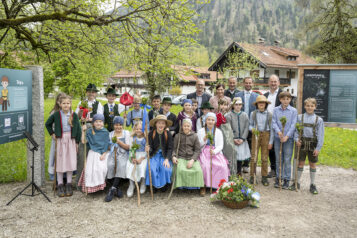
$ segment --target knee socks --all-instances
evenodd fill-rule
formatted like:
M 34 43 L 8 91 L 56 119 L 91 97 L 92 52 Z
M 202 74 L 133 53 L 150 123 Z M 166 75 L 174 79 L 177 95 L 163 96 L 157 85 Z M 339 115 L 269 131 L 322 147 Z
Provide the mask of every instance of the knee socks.
M 316 172 L 316 168 L 314 169 L 310 168 L 310 174 L 311 184 L 315 184 L 315 178 Z
M 302 168 L 298 167 L 297 176 L 297 182 L 300 183 L 300 179 L 303 172 L 304 168 Z
M 73 171 L 68 171 L 66 174 L 67 184 L 71 184 L 72 183 L 72 179 Z
M 241 173 L 242 167 L 242 161 L 237 161 L 237 172 L 240 173 Z
M 63 184 L 63 173 L 57 172 L 57 179 L 58 185 Z
M 72 183 L 72 179 L 73 171 L 68 171 L 67 173 L 66 171 L 66 176 L 67 184 L 71 184 Z M 65 173 L 57 172 L 57 178 L 58 184 L 63 184 L 63 180 L 64 174 Z

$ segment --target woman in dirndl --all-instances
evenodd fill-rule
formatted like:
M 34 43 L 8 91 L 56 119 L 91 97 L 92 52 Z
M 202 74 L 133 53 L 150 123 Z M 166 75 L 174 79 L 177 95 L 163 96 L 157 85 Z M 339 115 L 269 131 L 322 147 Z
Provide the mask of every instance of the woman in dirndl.
M 126 173 L 127 162 L 129 157 L 129 153 L 128 153 L 130 146 L 130 132 L 123 129 L 124 119 L 120 116 L 115 116 L 113 120 L 114 131 L 110 132 L 109 136 L 111 144 L 110 149 L 110 155 L 107 162 L 108 169 L 107 178 L 110 179 L 114 179 L 112 186 L 109 190 L 107 195 L 104 201 L 108 202 L 112 201 L 113 197 L 116 196 L 120 199 L 123 195 L 123 194 L 119 187 L 120 180 L 127 178 Z
M 203 171 L 204 181 L 206 187 L 211 187 L 215 189 L 217 188 L 221 180 L 224 179 L 227 181 L 230 174 L 228 166 L 228 162 L 222 152 L 223 146 L 223 135 L 220 129 L 215 126 L 217 118 L 215 114 L 210 112 L 206 117 L 205 128 L 200 129 L 198 132 L 198 136 L 200 144 L 202 148 L 199 158 L 200 163 Z M 213 135 L 213 144 L 211 144 L 209 139 L 209 135 Z M 210 164 L 211 162 L 212 157 L 212 173 Z M 211 179 L 211 173 L 213 178 Z
M 173 163 L 177 165 L 176 173 L 175 188 L 197 189 L 204 188 L 203 173 L 199 162 L 198 161 L 198 157 L 200 153 L 200 145 L 197 134 L 192 131 L 192 121 L 187 118 L 182 120 L 182 126 L 181 130 L 179 134 L 175 136 L 174 140 Z M 200 195 L 204 195 L 203 191 Z

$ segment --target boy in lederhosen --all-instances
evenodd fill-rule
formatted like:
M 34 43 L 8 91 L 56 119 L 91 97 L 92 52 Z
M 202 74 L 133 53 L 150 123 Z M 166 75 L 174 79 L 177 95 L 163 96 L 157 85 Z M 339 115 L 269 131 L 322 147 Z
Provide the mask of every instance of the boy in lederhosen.
M 118 95 L 115 90 L 116 89 L 110 88 L 109 88 L 106 93 L 103 94 L 106 95 L 108 102 L 108 103 L 104 105 L 104 110 L 105 126 L 106 126 L 108 131 L 110 132 L 114 130 L 113 119 L 116 116 L 120 116 L 118 104 L 115 104 L 115 100 Z
M 322 118 L 318 116 L 314 113 L 317 103 L 315 98 L 307 98 L 304 102 L 305 113 L 298 116 L 298 121 L 303 127 L 303 132 L 301 136 L 301 141 L 298 140 L 298 133 L 296 130 L 295 136 L 295 140 L 298 147 L 300 147 L 300 152 L 298 168 L 297 175 L 297 188 L 300 189 L 300 179 L 303 172 L 306 157 L 308 157 L 310 168 L 310 192 L 313 194 L 318 194 L 318 192 L 315 184 L 316 168 L 316 164 L 318 161 L 318 156 L 320 152 L 323 145 L 324 137 L 324 123 Z M 290 186 L 290 190 L 295 190 L 295 186 L 294 185 Z

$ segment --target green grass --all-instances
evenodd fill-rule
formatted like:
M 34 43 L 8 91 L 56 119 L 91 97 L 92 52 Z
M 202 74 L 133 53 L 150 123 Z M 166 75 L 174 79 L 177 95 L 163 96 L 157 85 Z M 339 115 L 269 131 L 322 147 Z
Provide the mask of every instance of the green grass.
M 325 133 L 325 142 L 319 157 L 319 163 L 325 165 L 346 168 L 352 168 L 357 170 L 357 131 L 337 128 L 326 128 Z M 4 183 L 16 181 L 24 181 L 26 178 L 27 169 L 25 140 L 18 141 L 0 145 L 0 183 Z M 48 159 L 51 143 L 51 139 L 46 130 L 45 133 L 45 156 L 46 176 L 48 177 L 47 169 Z M 45 99 L 45 121 L 46 121 L 54 104 L 54 99 Z M 173 106 L 171 111 L 177 115 L 183 108 L 180 106 Z M 80 100 L 73 100 L 72 103 L 74 110 Z

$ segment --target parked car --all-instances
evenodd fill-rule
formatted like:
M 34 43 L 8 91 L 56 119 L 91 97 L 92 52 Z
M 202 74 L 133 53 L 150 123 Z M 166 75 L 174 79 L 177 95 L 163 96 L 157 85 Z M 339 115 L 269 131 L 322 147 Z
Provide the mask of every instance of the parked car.
M 172 104 L 177 105 L 181 105 L 184 99 L 185 100 L 187 97 L 187 95 L 180 95 L 172 99 Z

